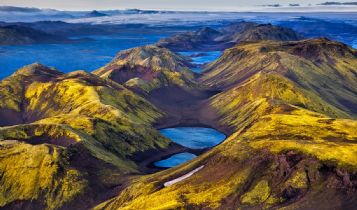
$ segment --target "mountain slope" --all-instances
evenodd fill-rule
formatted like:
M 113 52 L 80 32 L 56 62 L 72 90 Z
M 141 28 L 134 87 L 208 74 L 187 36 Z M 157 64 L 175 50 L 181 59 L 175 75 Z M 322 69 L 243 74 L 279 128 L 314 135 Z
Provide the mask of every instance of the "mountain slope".
M 357 101 L 355 88 L 357 84 L 356 73 L 356 51 L 343 44 L 325 39 L 311 39 L 297 42 L 286 42 L 284 43 L 272 42 L 248 43 L 239 45 L 226 51 L 222 57 L 208 67 L 205 74 L 200 80 L 211 87 L 222 89 L 227 89 L 252 77 L 261 73 L 265 75 L 274 74 L 282 75 L 291 83 L 307 92 L 303 94 L 306 97 L 310 97 L 309 102 L 300 101 L 299 103 L 313 110 L 333 116 L 347 117 L 348 116 L 340 111 L 346 112 L 350 115 L 355 116 L 357 112 L 356 107 Z M 331 109 L 331 105 L 335 107 Z M 315 102 L 311 103 L 313 99 Z
M 34 64 L 21 69 L 0 83 L 2 89 L 0 97 L 7 100 L 2 100 L 1 111 L 6 120 L 0 130 L 0 142 L 4 159 L 0 161 L 1 181 L 2 197 L 0 201 L 1 206 L 11 208 L 17 206 L 21 208 L 45 208 L 54 209 L 68 206 L 68 208 L 87 208 L 99 199 L 116 192 L 125 181 L 125 177 L 129 174 L 141 173 L 146 170 L 137 166 L 146 156 L 164 149 L 170 145 L 170 141 L 160 135 L 158 131 L 152 128 L 153 122 L 164 115 L 149 102 L 120 85 L 109 80 L 102 79 L 94 75 L 80 71 L 65 74 L 38 64 Z M 19 166 L 25 171 L 32 171 L 28 175 L 17 173 Z M 17 154 L 18 163 L 9 162 L 13 154 Z M 33 157 L 33 161 L 22 165 L 26 157 Z M 40 184 L 39 188 L 35 187 L 36 183 Z M 38 181 L 39 177 L 46 179 Z M 77 200 L 82 198 L 83 202 Z

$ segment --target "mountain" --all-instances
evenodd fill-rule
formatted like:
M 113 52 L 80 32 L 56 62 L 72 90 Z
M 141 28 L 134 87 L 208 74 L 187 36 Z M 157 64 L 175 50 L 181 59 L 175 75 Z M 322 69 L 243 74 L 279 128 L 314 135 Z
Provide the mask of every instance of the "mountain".
M 23 26 L 13 25 L 9 25 L 7 26 L 1 26 L 0 29 L 0 45 L 17 45 L 28 44 L 49 43 L 58 43 L 70 41 L 67 38 L 60 36 L 49 34 L 42 31 Z
M 109 16 L 106 14 L 102 13 L 95 10 L 93 10 L 93 11 L 85 15 L 85 17 L 90 17 L 88 18 L 93 17 L 100 17 Z
M 270 24 L 259 24 L 248 22 L 238 22 L 240 23 L 235 23 L 217 30 L 207 27 L 194 32 L 190 32 L 178 34 L 171 37 L 160 40 L 156 45 L 168 48 L 174 51 L 183 51 L 206 50 L 223 50 L 233 46 L 238 43 L 245 42 L 265 40 L 286 41 L 293 41 L 301 39 L 303 37 L 290 29 L 272 25 Z
M 110 79 L 130 89 L 144 97 L 158 108 L 166 113 L 166 117 L 156 122 L 159 127 L 166 126 L 172 123 L 175 124 L 179 122 L 196 121 L 198 105 L 200 101 L 212 95 L 212 92 L 207 90 L 196 82 L 196 76 L 190 69 L 192 66 L 189 59 L 183 56 L 177 54 L 165 48 L 150 45 L 148 46 L 139 47 L 119 52 L 111 62 L 102 68 L 92 72 L 100 77 Z
M 323 38 L 318 39 L 310 39 L 297 42 L 288 42 L 280 43 L 274 42 L 254 43 L 241 44 L 224 52 L 224 55 L 215 62 L 209 65 L 201 81 L 210 86 L 221 89 L 227 89 L 234 85 L 262 72 L 278 72 L 286 77 L 308 92 L 302 95 L 309 95 L 313 98 L 319 100 L 313 103 L 306 101 L 301 103 L 305 106 L 315 106 L 315 108 L 310 107 L 310 109 L 323 109 L 318 112 L 328 114 L 333 117 L 342 116 L 347 116 L 340 111 L 348 112 L 348 114 L 355 116 L 357 113 L 356 107 L 357 101 L 355 97 L 356 92 L 354 88 L 357 84 L 355 69 L 353 67 L 357 65 L 356 60 L 356 51 L 344 44 Z M 322 106 L 320 99 L 326 101 L 326 106 Z M 329 105 L 333 105 L 336 108 L 331 109 Z
M 188 88 L 192 85 L 194 85 L 192 81 L 193 74 L 189 70 L 190 65 L 191 67 L 190 61 L 186 58 L 170 51 L 168 49 L 154 46 L 146 46 L 142 47 L 139 47 L 119 52 L 111 62 L 102 68 L 94 72 L 96 74 L 104 78 L 108 78 L 114 81 L 132 88 L 138 88 L 143 91 L 148 92 L 167 86 L 176 86 L 184 88 Z
M 293 41 L 302 39 L 303 37 L 292 30 L 291 29 L 278 26 L 276 26 L 269 24 L 262 24 L 247 29 L 239 33 L 236 33 L 229 39 L 227 41 L 236 43 L 245 42 L 252 42 L 264 40 L 285 41 Z
M 153 122 L 165 115 L 146 100 L 120 85 L 116 83 L 82 71 L 78 71 L 66 74 L 39 64 L 33 64 L 19 70 L 9 77 L 0 82 L 0 113 L 1 119 L 0 138 L 1 155 L 0 166 L 1 179 L 0 184 L 0 206 L 8 208 L 52 209 L 65 208 L 88 208 L 96 202 L 117 192 L 126 181 L 126 176 L 146 172 L 145 166 L 139 166 L 149 154 L 157 153 L 171 146 L 170 141 L 162 136 L 152 126 Z
M 357 125 L 355 104 L 357 97 L 356 90 L 356 51 L 341 43 L 322 38 L 305 40 L 294 42 L 284 42 L 264 41 L 252 43 L 242 43 L 226 51 L 217 61 L 210 65 L 200 81 L 221 91 L 203 104 L 202 109 L 209 107 L 215 109 L 219 114 L 215 120 L 221 126 L 230 128 L 229 136 L 224 142 L 195 159 L 181 166 L 139 178 L 134 181 L 116 197 L 100 204 L 94 209 L 150 209 L 154 208 L 175 209 L 276 209 L 284 208 L 295 209 L 353 209 L 357 204 L 355 187 L 356 183 L 357 163 L 355 158 L 357 149 L 356 145 L 357 135 L 355 129 Z
M 168 38 L 161 39 L 158 43 L 157 45 L 160 46 L 168 48 L 174 51 L 181 51 L 198 49 L 203 48 L 208 48 L 210 47 L 205 45 L 207 45 L 213 44 L 211 43 L 215 41 L 213 40 L 222 34 L 218 31 L 208 27 L 207 27 L 197 31 L 178 34 Z

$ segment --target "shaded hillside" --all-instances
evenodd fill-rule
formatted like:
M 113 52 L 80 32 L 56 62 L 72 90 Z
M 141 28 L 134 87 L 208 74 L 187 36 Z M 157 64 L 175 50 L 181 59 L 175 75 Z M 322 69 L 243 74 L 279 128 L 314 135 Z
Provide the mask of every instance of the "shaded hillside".
M 245 42 L 265 40 L 286 41 L 293 41 L 302 39 L 302 36 L 290 29 L 272 25 L 270 24 L 259 24 L 247 22 L 239 22 L 217 30 L 206 27 L 195 32 L 190 32 L 178 34 L 171 37 L 160 40 L 156 45 L 165 47 L 175 51 L 183 51 L 206 50 L 223 50 L 233 46 L 238 43 Z
M 355 110 L 337 103 L 334 97 L 345 97 L 349 104 L 356 101 L 356 62 L 355 51 L 342 44 L 324 39 L 317 39 L 297 42 L 265 42 L 241 44 L 226 51 L 218 61 L 212 64 L 206 74 L 203 81 L 223 91 L 206 102 L 206 106 L 214 108 L 220 113 L 216 120 L 220 124 L 230 127 L 231 135 L 220 145 L 184 165 L 154 174 L 140 177 L 133 181 L 130 186 L 116 197 L 98 205 L 96 209 L 153 209 L 157 208 L 170 209 L 264 209 L 270 208 L 305 209 L 353 209 L 357 202 L 357 179 L 356 145 L 357 135 L 356 131 L 357 121 L 343 118 L 355 118 Z
M 0 161 L 1 181 L 0 206 L 11 208 L 28 208 L 32 209 L 45 208 L 51 209 L 64 207 L 79 208 L 87 208 L 95 202 L 119 190 L 124 181 L 127 174 L 140 173 L 146 170 L 137 166 L 145 157 L 146 153 L 156 152 L 169 146 L 170 141 L 161 136 L 158 131 L 152 128 L 151 124 L 164 114 L 144 99 L 116 83 L 82 71 L 65 74 L 38 64 L 34 64 L 21 69 L 0 83 L 0 90 L 1 105 L 0 112 L 3 117 L 2 126 L 14 125 L 0 128 L 0 143 L 2 159 Z M 25 173 L 19 173 L 19 166 Z M 29 157 L 32 161 L 26 161 Z M 77 201 L 82 198 L 83 202 Z
M 57 43 L 70 41 L 64 37 L 59 36 L 46 33 L 42 31 L 23 26 L 14 25 L 10 25 L 8 26 L 4 26 L 0 27 L 0 45 L 14 45 L 29 44 L 50 43 Z

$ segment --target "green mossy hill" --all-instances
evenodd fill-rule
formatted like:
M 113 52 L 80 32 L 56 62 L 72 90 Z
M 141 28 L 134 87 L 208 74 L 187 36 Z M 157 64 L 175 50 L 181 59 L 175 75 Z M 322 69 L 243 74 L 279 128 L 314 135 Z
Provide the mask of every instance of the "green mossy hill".
M 193 79 L 194 76 L 189 69 L 191 66 L 189 59 L 183 56 L 176 54 L 165 48 L 149 45 L 150 46 L 139 47 L 119 52 L 117 56 L 108 64 L 104 67 L 93 72 L 103 78 L 108 78 L 121 84 L 124 84 L 131 88 L 138 88 L 147 92 L 149 92 L 154 89 L 167 86 L 177 86 L 187 88 L 191 87 L 195 85 Z
M 5 80 L 0 81 L 0 117 L 1 119 L 0 126 L 7 125 L 23 123 L 24 121 L 23 116 L 23 109 L 25 105 L 23 100 L 24 98 L 25 91 L 28 85 L 35 81 L 48 81 L 57 76 L 61 75 L 62 73 L 44 66 L 40 64 L 36 63 L 36 64 L 29 65 L 22 68 L 9 77 L 4 79 Z
M 0 128 L 0 143 L 5 143 L 9 140 L 17 140 L 26 148 L 33 148 L 34 151 L 26 149 L 21 153 L 14 152 L 21 158 L 29 157 L 35 152 L 42 156 L 46 155 L 41 148 L 47 144 L 51 155 L 55 148 L 70 156 L 66 165 L 46 177 L 42 188 L 33 188 L 33 192 L 22 192 L 22 188 L 17 186 L 25 186 L 29 189 L 33 187 L 24 183 L 25 179 L 35 183 L 40 183 L 33 177 L 28 177 L 23 173 L 24 179 L 16 179 L 16 169 L 24 167 L 21 161 L 12 163 L 12 167 L 8 166 L 8 162 L 0 162 L 0 174 L 12 173 L 12 176 L 0 176 L 0 189 L 8 189 L 1 193 L 0 206 L 11 208 L 18 204 L 21 208 L 44 208 L 48 209 L 69 208 L 89 208 L 98 199 L 102 199 L 123 182 L 123 178 L 130 174 L 142 173 L 142 169 L 137 166 L 142 160 L 139 155 L 164 149 L 169 145 L 170 141 L 162 136 L 152 125 L 157 119 L 165 115 L 143 98 L 122 86 L 114 82 L 83 71 L 78 71 L 66 74 L 35 64 L 22 69 L 0 83 L 8 90 L 1 93 L 10 99 L 14 99 L 15 103 L 9 102 L 3 103 L 0 111 L 12 109 L 20 114 L 21 122 L 12 121 L 12 113 L 7 112 L 8 116 L 8 126 Z M 43 165 L 44 174 L 48 167 L 58 167 L 46 162 L 39 158 L 33 161 L 33 173 L 38 173 L 38 166 Z M 78 183 L 74 183 L 75 190 L 69 186 L 71 179 L 77 180 L 76 176 L 85 178 Z M 13 150 L 1 150 L 4 154 L 0 157 L 11 156 Z M 65 174 L 69 170 L 69 179 Z M 110 181 L 115 174 L 115 180 Z M 16 111 L 13 104 L 17 104 Z M 16 142 L 14 149 L 18 147 Z
M 97 209 L 267 209 L 353 209 L 357 204 L 356 196 L 357 152 L 357 121 L 349 118 L 355 118 L 354 112 L 341 104 L 337 104 L 332 96 L 339 93 L 353 102 L 356 96 L 349 98 L 356 90 L 355 79 L 355 51 L 341 44 L 324 39 L 317 39 L 298 42 L 268 42 L 243 44 L 229 50 L 214 64 L 204 77 L 213 79 L 204 81 L 224 90 L 210 99 L 206 105 L 219 111 L 216 122 L 231 129 L 231 134 L 223 143 L 184 165 L 154 174 L 133 179 L 132 183 L 116 197 L 97 206 Z M 311 59 L 300 56 L 299 52 L 311 47 L 319 50 L 307 52 L 321 55 L 320 59 Z M 163 185 L 202 166 L 203 168 L 191 176 L 170 186 Z
M 100 147 L 108 148 L 108 151 L 115 153 L 124 159 L 138 152 L 167 146 L 169 140 L 162 138 L 157 131 L 151 128 L 151 124 L 157 119 L 163 116 L 161 112 L 144 99 L 118 84 L 109 80 L 103 79 L 95 75 L 82 71 L 78 71 L 63 75 L 57 75 L 48 81 L 35 81 L 27 85 L 23 95 L 19 102 L 24 105 L 22 110 L 24 123 L 33 123 L 67 125 L 74 129 L 89 135 L 96 141 Z M 15 139 L 15 135 L 10 137 Z M 21 70 L 15 74 L 21 73 Z
M 44 66 L 38 63 L 27 66 L 20 69 L 12 75 L 10 77 L 6 78 L 0 82 L 0 97 L 1 99 L 0 104 L 0 108 L 7 108 L 15 111 L 20 112 L 21 107 L 21 100 L 23 96 L 23 93 L 26 88 L 31 82 L 39 80 L 40 81 L 46 81 L 54 77 L 61 75 L 62 73 Z
M 355 88 L 357 85 L 357 62 L 356 51 L 341 43 L 322 38 L 320 39 L 312 39 L 295 42 L 264 42 L 240 44 L 233 48 L 226 50 L 222 56 L 208 67 L 201 81 L 207 85 L 215 88 L 228 90 L 233 87 L 238 88 L 244 88 L 243 83 L 249 85 L 258 79 L 266 85 L 260 85 L 255 82 L 259 90 L 252 94 L 268 94 L 267 97 L 279 99 L 282 97 L 293 97 L 294 94 L 298 94 L 302 97 L 295 97 L 293 104 L 326 114 L 333 117 L 348 117 L 343 112 L 347 113 L 351 117 L 356 116 L 357 93 Z M 277 92 L 284 91 L 281 87 L 275 85 L 279 76 L 281 78 L 279 82 L 286 86 L 291 87 L 292 91 L 285 91 L 284 96 Z M 234 97 L 229 93 L 222 93 L 229 97 Z M 277 86 L 269 91 L 270 86 Z M 223 95 L 220 99 L 224 99 Z M 294 93 L 297 91 L 301 93 Z

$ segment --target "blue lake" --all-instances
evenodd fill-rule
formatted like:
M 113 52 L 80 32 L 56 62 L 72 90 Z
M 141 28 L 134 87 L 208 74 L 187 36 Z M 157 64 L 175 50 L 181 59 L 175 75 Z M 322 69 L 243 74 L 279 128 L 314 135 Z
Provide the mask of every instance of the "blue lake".
M 195 149 L 201 149 L 214 147 L 220 143 L 225 140 L 226 136 L 222 133 L 216 130 L 211 128 L 195 127 L 178 127 L 176 128 L 169 128 L 160 130 L 161 134 L 169 138 L 174 142 L 188 148 Z M 196 157 L 196 155 L 189 153 L 178 153 L 164 160 L 158 161 L 154 163 L 155 166 L 160 167 L 168 168 L 177 166 L 190 160 Z
M 159 161 L 155 162 L 154 165 L 158 167 L 169 168 L 174 167 L 191 160 L 198 156 L 195 155 L 190 153 L 180 153 L 173 155 L 166 159 Z
M 186 147 L 193 149 L 202 149 L 211 147 L 215 146 L 223 141 L 226 137 L 224 134 L 216 130 L 211 128 L 195 127 L 178 127 L 176 128 L 172 128 L 162 129 L 161 128 L 160 133 L 169 138 L 174 142 L 183 146 Z
M 78 38 L 89 38 L 93 41 L 86 41 L 67 44 L 43 44 L 31 45 L 9 46 L 0 46 L 0 79 L 9 76 L 19 68 L 32 63 L 38 62 L 48 66 L 53 67 L 63 72 L 70 72 L 76 70 L 81 70 L 92 71 L 106 64 L 115 56 L 118 51 L 134 47 L 156 43 L 161 38 L 166 37 L 170 34 L 147 34 L 131 33 L 129 34 L 125 34 L 106 36 L 97 36 L 75 37 Z

